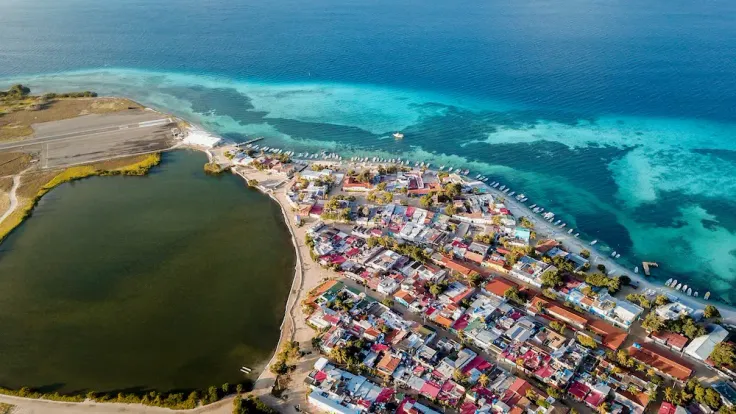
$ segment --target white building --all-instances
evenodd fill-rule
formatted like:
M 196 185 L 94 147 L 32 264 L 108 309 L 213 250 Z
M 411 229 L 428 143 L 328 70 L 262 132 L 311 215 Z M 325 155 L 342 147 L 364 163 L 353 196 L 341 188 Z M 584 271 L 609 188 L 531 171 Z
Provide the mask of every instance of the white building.
M 721 326 L 716 324 L 708 326 L 709 333 L 705 335 L 696 338 L 685 348 L 684 352 L 689 356 L 702 361 L 706 360 L 714 350 L 715 346 L 726 339 L 729 334 L 727 330 Z

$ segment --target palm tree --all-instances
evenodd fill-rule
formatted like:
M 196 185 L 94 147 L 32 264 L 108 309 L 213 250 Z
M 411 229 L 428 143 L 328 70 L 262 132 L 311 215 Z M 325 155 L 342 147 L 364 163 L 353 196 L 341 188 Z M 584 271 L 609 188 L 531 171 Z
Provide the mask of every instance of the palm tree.
M 488 376 L 485 374 L 481 374 L 478 380 L 478 382 L 481 386 L 486 387 L 488 384 L 490 380 Z

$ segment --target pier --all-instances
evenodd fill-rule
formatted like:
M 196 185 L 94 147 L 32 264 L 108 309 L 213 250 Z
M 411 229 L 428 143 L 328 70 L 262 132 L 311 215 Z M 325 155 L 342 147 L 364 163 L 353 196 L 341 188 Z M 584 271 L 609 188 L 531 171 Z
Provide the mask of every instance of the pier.
M 264 139 L 264 137 L 257 137 L 259 138 L 252 139 L 248 141 L 240 143 L 235 144 L 236 147 L 240 148 L 256 142 L 260 141 Z
M 654 262 L 642 262 L 643 269 L 646 276 L 650 276 L 650 267 L 657 267 L 659 266 L 658 263 Z

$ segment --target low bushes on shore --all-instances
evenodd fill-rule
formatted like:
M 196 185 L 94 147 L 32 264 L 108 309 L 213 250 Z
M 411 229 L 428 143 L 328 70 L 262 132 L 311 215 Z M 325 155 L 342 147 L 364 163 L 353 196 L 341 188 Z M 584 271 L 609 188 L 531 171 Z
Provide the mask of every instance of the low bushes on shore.
M 239 393 L 243 391 L 243 383 L 232 386 L 226 383 L 219 387 L 213 386 L 204 391 L 193 391 L 188 394 L 172 392 L 164 393 L 153 391 L 138 394 L 134 393 L 101 393 L 90 391 L 83 393 L 61 394 L 57 392 L 43 392 L 26 387 L 16 390 L 5 388 L 0 388 L 0 394 L 27 398 L 69 402 L 81 402 L 88 400 L 102 403 L 106 402 L 113 403 L 138 404 L 175 409 L 192 409 L 202 405 L 210 404 L 218 401 L 235 392 Z

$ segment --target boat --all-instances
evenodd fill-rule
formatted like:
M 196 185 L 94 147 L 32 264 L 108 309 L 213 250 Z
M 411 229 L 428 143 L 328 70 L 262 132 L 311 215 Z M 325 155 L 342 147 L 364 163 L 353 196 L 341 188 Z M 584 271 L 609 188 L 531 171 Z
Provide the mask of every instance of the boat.
M 596 240 L 592 241 L 590 244 L 591 246 L 595 245 L 598 241 Z
M 561 220 L 558 220 L 553 224 L 557 225 L 561 223 Z
M 665 286 L 668 287 L 669 287 L 673 280 L 674 279 L 670 278 L 665 282 Z M 637 268 L 638 270 L 638 265 Z
M 505 188 L 507 189 L 503 190 L 504 193 L 508 193 L 509 192 L 509 188 Z
M 539 211 L 540 213 L 544 211 L 544 208 L 539 207 Z
M 697 292 L 694 292 L 694 297 L 697 297 L 695 298 L 699 297 L 699 292 L 695 291 Z
M 637 265 L 634 270 L 634 272 L 638 274 L 639 269 Z
M 507 187 L 504 185 L 503 185 L 498 189 L 502 191 Z
M 613 257 L 615 257 L 616 253 L 616 251 L 613 251 L 610 256 Z
M 500 183 L 496 182 L 493 187 L 496 188 L 498 187 Z
M 683 292 L 684 292 L 688 289 L 688 285 L 683 285 L 681 289 L 679 289 Z
M 677 280 L 676 279 L 672 279 L 674 280 L 670 283 L 669 287 L 674 288 L 676 286 L 677 282 Z
M 678 283 L 675 288 L 675 290 L 679 291 L 682 286 L 682 283 Z
M 687 289 L 687 294 L 688 296 L 692 296 L 692 289 L 690 288 Z
M 576 233 L 575 232 L 574 237 L 579 237 L 579 234 L 581 233 Z
M 441 171 L 446 167 L 443 165 L 441 166 L 440 166 L 439 170 Z
M 618 254 L 614 257 L 617 259 L 621 257 L 620 256 L 622 255 Z
M 571 233 L 575 230 L 573 229 L 569 229 L 568 234 L 573 234 Z
M 515 191 L 511 191 L 513 192 L 509 193 L 509 196 L 514 196 L 515 195 Z
M 560 228 L 564 228 L 566 225 L 566 223 L 563 223 L 560 227 Z
M 538 205 L 534 204 L 533 204 L 529 207 L 532 209 L 536 207 Z
M 401 139 L 404 138 L 404 134 L 400 132 L 395 132 L 393 135 L 393 137 L 397 139 Z
M 703 298 L 706 300 L 708 300 L 710 296 L 710 292 L 706 292 L 706 293 Z

